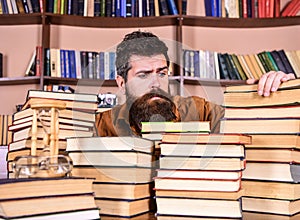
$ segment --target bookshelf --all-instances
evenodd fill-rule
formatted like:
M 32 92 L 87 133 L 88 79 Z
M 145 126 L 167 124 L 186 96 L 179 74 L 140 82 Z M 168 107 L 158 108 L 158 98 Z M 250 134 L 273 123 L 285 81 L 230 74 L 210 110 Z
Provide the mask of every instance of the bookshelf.
M 204 1 L 188 0 L 187 15 L 174 15 L 155 17 L 134 17 L 130 18 L 110 17 L 88 17 L 69 15 L 52 14 L 47 12 L 30 14 L 0 14 L 0 25 L 1 37 L 0 50 L 4 55 L 4 78 L 0 78 L 0 100 L 6 100 L 8 92 L 12 98 L 1 108 L 0 112 L 4 114 L 12 114 L 15 110 L 15 104 L 23 104 L 28 89 L 41 89 L 44 85 L 61 83 L 74 85 L 92 86 L 97 87 L 100 83 L 102 92 L 110 91 L 115 92 L 117 89 L 114 80 L 107 80 L 103 82 L 98 82 L 91 80 L 68 79 L 42 76 L 22 77 L 27 66 L 35 46 L 41 45 L 45 48 L 59 48 L 98 51 L 105 51 L 117 45 L 125 34 L 138 29 L 150 31 L 164 39 L 176 42 L 193 49 L 208 49 L 216 51 L 247 53 L 251 50 L 255 52 L 264 48 L 275 49 L 279 48 L 290 49 L 300 49 L 300 44 L 298 40 L 300 25 L 300 16 L 277 18 L 229 18 L 205 17 L 204 6 Z M 184 95 L 192 94 L 206 96 L 199 87 L 208 87 L 209 90 L 215 87 L 237 84 L 244 84 L 244 81 L 212 80 L 195 79 L 182 76 L 182 71 L 175 67 L 174 76 L 170 78 L 175 87 L 175 92 Z M 169 52 L 176 55 L 172 58 L 180 64 L 180 47 L 175 46 Z M 220 90 L 212 101 L 222 102 L 221 94 L 222 90 Z M 289 0 L 281 0 L 282 6 Z M 47 4 L 44 0 L 44 9 Z M 245 48 L 245 44 L 250 46 Z

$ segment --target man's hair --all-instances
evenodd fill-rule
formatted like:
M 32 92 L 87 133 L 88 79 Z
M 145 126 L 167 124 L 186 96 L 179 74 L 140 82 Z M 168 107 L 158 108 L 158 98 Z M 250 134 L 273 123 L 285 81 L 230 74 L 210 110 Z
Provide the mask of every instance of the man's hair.
M 164 42 L 160 40 L 157 36 L 149 32 L 135 31 L 126 35 L 121 43 L 117 46 L 116 53 L 116 66 L 117 74 L 123 77 L 126 83 L 127 80 L 127 73 L 130 68 L 129 61 L 132 55 L 143 56 L 149 57 L 152 56 L 162 54 L 165 56 L 168 66 L 169 64 L 168 48 Z

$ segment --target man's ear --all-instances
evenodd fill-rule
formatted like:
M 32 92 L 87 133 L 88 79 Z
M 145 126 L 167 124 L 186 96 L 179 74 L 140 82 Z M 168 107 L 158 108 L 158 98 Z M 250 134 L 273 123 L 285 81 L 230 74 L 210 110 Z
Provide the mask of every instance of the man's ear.
M 120 91 L 123 93 L 121 94 L 125 94 L 125 81 L 123 77 L 119 75 L 117 75 L 116 80 L 118 86 Z

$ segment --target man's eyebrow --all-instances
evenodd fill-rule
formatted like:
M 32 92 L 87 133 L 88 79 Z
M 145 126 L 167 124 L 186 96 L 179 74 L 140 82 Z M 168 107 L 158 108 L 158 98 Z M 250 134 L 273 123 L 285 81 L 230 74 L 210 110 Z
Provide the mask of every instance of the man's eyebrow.
M 168 69 L 168 66 L 164 66 L 164 67 L 159 68 L 155 71 L 158 72 L 159 72 L 163 70 Z
M 153 70 L 140 70 L 138 71 L 134 74 L 145 73 L 145 74 L 153 72 Z M 168 69 L 168 67 L 166 66 L 158 68 L 154 71 L 157 72 L 159 72 L 163 70 Z

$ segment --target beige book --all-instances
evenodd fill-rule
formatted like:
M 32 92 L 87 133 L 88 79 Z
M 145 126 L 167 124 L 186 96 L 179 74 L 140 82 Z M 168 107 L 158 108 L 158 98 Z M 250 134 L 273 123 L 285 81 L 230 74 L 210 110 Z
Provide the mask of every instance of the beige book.
M 245 58 L 244 60 L 244 55 L 237 55 L 237 57 L 245 73 L 249 80 L 250 79 L 254 79 L 254 77 L 251 72 L 247 64 L 246 63 Z
M 250 54 L 248 55 L 253 66 L 255 70 L 256 75 L 260 78 L 263 74 L 263 73 L 260 68 L 258 63 L 257 62 L 256 57 L 255 59 L 255 54 Z

